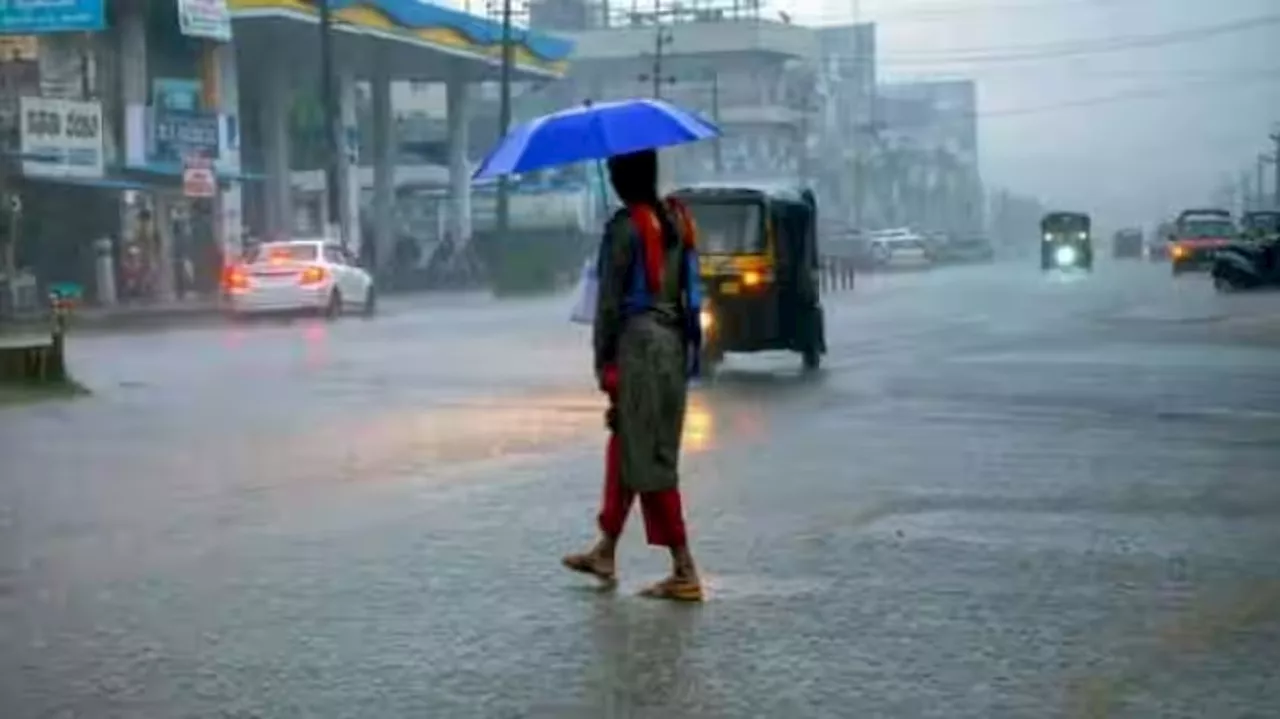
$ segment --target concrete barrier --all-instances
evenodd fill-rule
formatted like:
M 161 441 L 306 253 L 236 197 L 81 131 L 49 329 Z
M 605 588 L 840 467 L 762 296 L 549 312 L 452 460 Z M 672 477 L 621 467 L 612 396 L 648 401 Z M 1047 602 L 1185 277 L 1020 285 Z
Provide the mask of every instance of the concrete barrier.
M 67 307 L 59 296 L 53 294 L 50 298 L 51 310 L 51 325 L 48 336 L 34 335 L 21 335 L 0 339 L 0 384 L 30 386 L 66 385 L 69 381 L 65 358 L 64 345 Z

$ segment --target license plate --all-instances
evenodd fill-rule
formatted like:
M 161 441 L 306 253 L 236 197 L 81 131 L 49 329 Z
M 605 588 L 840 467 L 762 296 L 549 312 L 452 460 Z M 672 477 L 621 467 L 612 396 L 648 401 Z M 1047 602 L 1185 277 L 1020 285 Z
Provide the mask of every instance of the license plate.
M 738 282 L 725 282 L 720 285 L 720 292 L 725 295 L 737 295 L 740 291 L 740 286 Z

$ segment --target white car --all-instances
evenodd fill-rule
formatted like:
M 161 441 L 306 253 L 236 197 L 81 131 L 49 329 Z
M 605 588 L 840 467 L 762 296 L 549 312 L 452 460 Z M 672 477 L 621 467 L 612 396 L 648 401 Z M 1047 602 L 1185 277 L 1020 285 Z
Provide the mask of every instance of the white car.
M 249 249 L 239 262 L 228 269 L 224 282 L 228 308 L 233 315 L 274 312 L 311 311 L 335 317 L 355 307 L 367 316 L 375 313 L 377 298 L 375 285 L 369 273 L 358 265 L 349 252 L 338 243 L 319 239 L 298 240 L 265 243 Z
M 869 239 L 869 247 L 872 260 L 876 266 L 883 267 L 894 265 L 925 265 L 932 264 L 933 259 L 929 250 L 927 240 L 921 235 L 907 228 L 901 228 L 871 233 Z

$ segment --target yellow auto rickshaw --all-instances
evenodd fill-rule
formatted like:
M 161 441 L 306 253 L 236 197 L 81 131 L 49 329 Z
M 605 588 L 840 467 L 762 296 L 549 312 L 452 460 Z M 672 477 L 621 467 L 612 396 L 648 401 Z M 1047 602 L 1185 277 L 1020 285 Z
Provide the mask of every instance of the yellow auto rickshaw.
M 761 186 L 717 183 L 682 188 L 673 194 L 689 207 L 699 230 L 700 274 L 704 290 L 702 321 L 704 333 L 703 369 L 711 372 L 727 353 L 789 350 L 801 354 L 805 369 L 817 369 L 826 350 L 823 314 L 820 298 L 816 203 L 811 190 L 789 186 Z

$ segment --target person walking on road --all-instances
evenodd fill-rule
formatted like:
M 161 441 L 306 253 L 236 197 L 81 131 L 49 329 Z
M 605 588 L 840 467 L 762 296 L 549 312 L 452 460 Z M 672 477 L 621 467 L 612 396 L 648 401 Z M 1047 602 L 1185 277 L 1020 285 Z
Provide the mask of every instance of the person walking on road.
M 643 590 L 642 595 L 668 600 L 701 601 L 704 593 L 689 546 L 678 483 L 678 464 L 689 376 L 697 374 L 701 340 L 695 227 L 686 208 L 674 199 L 660 200 L 657 191 L 657 154 L 652 150 L 611 157 L 608 162 L 611 185 L 626 205 L 607 222 L 599 254 L 599 282 L 594 334 L 595 369 L 600 388 L 611 397 L 606 421 L 612 433 L 607 447 L 604 495 L 598 521 L 602 536 L 591 550 L 563 558 L 565 567 L 612 583 L 616 580 L 615 550 L 633 500 L 639 494 L 649 544 L 668 548 L 672 561 L 671 575 Z

